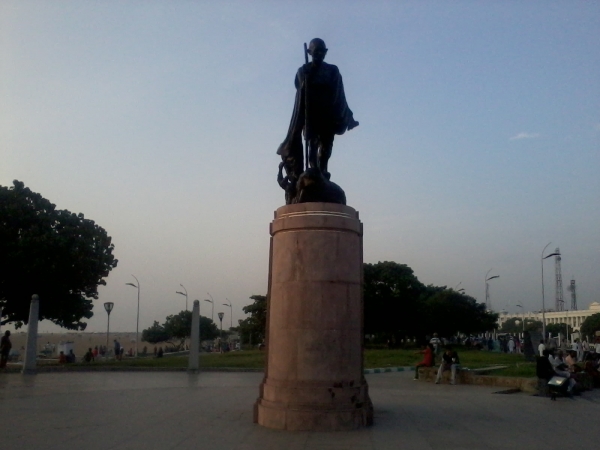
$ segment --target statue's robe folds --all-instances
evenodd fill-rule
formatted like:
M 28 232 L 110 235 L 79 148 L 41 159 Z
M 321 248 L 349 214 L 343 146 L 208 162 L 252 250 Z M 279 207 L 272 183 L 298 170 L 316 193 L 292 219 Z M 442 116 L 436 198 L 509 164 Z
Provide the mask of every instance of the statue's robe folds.
M 302 135 L 303 129 L 309 140 L 317 138 L 323 140 L 329 139 L 333 141 L 333 134 L 341 135 L 354 124 L 353 114 L 347 104 L 341 75 L 337 66 L 321 62 L 317 67 L 310 63 L 302 66 L 298 71 L 295 78 L 296 94 L 294 108 L 287 135 L 283 143 L 279 147 L 277 152 L 286 163 L 286 170 L 297 178 L 303 171 L 303 154 Z M 305 131 L 306 113 L 306 104 L 305 81 L 308 81 L 308 126 Z

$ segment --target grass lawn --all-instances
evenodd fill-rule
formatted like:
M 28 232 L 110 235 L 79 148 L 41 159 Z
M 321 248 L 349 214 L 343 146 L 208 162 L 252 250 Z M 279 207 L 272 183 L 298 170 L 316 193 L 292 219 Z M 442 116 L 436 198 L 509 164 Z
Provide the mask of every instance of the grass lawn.
M 535 376 L 535 364 L 525 362 L 522 355 L 508 354 L 471 350 L 464 350 L 458 349 L 462 365 L 471 369 L 499 365 L 507 365 L 511 367 L 493 373 L 504 376 Z M 221 368 L 246 368 L 259 369 L 264 367 L 266 352 L 255 350 L 238 352 L 201 354 L 200 367 Z M 364 354 L 365 368 L 379 368 L 409 366 L 413 366 L 422 359 L 422 355 L 416 354 L 414 350 L 395 349 L 391 350 L 383 349 L 367 349 Z M 83 366 L 100 367 L 118 367 L 173 368 L 187 368 L 188 360 L 187 356 L 156 358 L 150 357 L 135 359 L 125 359 L 121 362 L 112 360 L 104 362 L 84 363 L 79 363 L 65 366 L 75 369 Z M 440 355 L 435 361 L 439 361 Z
M 366 350 L 364 359 L 365 363 L 365 368 L 379 368 L 403 366 L 413 366 L 422 360 L 422 354 L 415 354 L 415 350 L 392 349 L 392 350 L 382 349 L 376 350 Z M 518 363 L 524 363 L 524 359 L 523 355 L 498 353 L 484 351 L 470 350 L 463 350 L 459 347 L 457 350 L 461 361 L 461 365 L 470 369 L 487 367 L 495 365 L 507 365 L 514 366 Z M 439 363 L 441 355 L 436 356 L 436 363 Z
M 259 369 L 264 367 L 265 359 L 265 351 L 252 350 L 251 351 L 235 352 L 231 352 L 222 354 L 216 353 L 202 353 L 200 359 L 200 367 L 223 368 L 255 368 Z M 76 368 L 85 367 L 123 367 L 156 368 L 187 368 L 188 364 L 188 356 L 172 356 L 174 357 L 153 358 L 155 357 L 125 358 L 121 361 L 110 360 L 87 363 L 81 362 L 65 365 L 66 370 L 70 367 Z

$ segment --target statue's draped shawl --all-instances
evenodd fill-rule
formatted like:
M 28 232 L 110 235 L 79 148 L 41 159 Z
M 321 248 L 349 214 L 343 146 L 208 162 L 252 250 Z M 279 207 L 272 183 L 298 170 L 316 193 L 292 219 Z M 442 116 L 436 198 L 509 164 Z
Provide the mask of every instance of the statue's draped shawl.
M 277 152 L 284 159 L 292 160 L 296 162 L 303 161 L 302 133 L 305 127 L 305 80 L 308 79 L 308 138 L 314 138 L 324 134 L 343 134 L 353 122 L 353 114 L 347 104 L 341 74 L 336 66 L 322 62 L 317 68 L 311 64 L 306 64 L 299 69 L 295 77 L 296 94 L 294 108 L 287 135 Z

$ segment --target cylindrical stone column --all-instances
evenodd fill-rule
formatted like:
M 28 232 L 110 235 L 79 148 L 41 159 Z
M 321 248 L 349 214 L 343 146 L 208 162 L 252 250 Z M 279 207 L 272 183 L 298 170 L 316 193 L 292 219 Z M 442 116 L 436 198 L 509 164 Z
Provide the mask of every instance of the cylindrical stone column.
M 190 348 L 189 356 L 188 371 L 193 372 L 197 372 L 199 369 L 199 353 L 200 331 L 200 326 L 199 313 L 200 305 L 199 300 L 194 300 L 193 304 L 192 317 L 191 331 Z
M 363 372 L 363 296 L 362 225 L 355 210 L 345 205 L 325 203 L 302 203 L 279 208 L 271 225 L 271 245 L 267 325 L 267 364 L 265 376 L 255 408 L 255 421 L 261 425 L 275 429 L 332 431 L 353 429 L 372 424 L 373 410 Z
M 22 372 L 24 374 L 36 374 L 37 350 L 38 324 L 39 314 L 39 295 L 34 294 L 31 301 L 30 308 L 27 337 L 24 361 Z

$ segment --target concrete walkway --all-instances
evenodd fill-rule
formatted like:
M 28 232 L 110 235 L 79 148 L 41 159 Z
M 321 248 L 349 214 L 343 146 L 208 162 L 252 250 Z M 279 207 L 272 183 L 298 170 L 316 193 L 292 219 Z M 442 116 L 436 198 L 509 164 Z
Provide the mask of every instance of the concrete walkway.
M 203 373 L 197 376 L 180 373 L 92 372 L 88 373 L 49 373 L 27 376 L 0 373 L 0 448 L 7 450 L 38 449 L 42 450 L 209 449 L 283 449 L 287 450 L 306 449 L 441 449 L 501 449 L 522 448 L 546 450 L 576 447 L 584 449 L 596 448 L 600 439 L 600 428 L 596 424 L 600 408 L 600 390 L 588 392 L 574 399 L 551 400 L 523 394 L 493 394 L 499 388 L 423 383 L 412 381 L 412 373 L 402 372 L 366 375 L 375 407 L 375 426 L 364 430 L 340 433 L 285 432 L 266 429 L 252 423 L 252 406 L 257 396 L 262 373 Z

